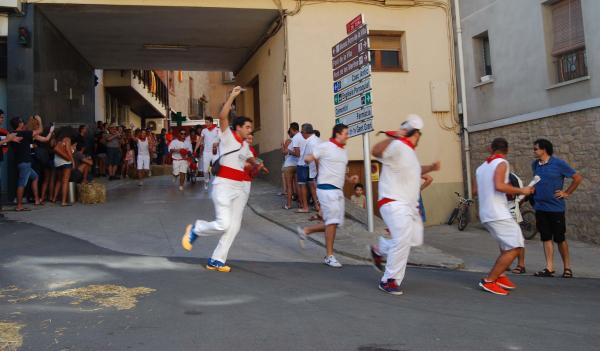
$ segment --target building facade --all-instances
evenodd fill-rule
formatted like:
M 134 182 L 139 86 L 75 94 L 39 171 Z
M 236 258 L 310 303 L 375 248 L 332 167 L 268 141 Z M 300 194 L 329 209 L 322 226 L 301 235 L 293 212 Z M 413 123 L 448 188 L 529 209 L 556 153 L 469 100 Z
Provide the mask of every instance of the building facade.
M 513 1 L 486 0 L 460 0 L 459 4 L 460 22 L 462 33 L 466 95 L 463 100 L 467 114 L 466 127 L 469 133 L 470 159 L 473 169 L 486 158 L 488 145 L 494 137 L 504 136 L 511 145 L 510 160 L 514 170 L 525 179 L 531 179 L 532 148 L 534 140 L 545 137 L 554 143 L 556 156 L 567 161 L 584 176 L 584 181 L 577 192 L 568 201 L 568 233 L 589 242 L 600 243 L 596 228 L 600 225 L 600 218 L 592 207 L 600 201 L 600 169 L 598 165 L 600 140 L 600 66 L 600 42 L 595 35 L 600 29 L 600 2 L 593 0 Z
M 408 113 L 417 113 L 425 119 L 424 137 L 417 151 L 422 163 L 442 160 L 442 170 L 434 175 L 434 184 L 423 193 L 428 212 L 429 225 L 442 223 L 456 203 L 454 192 L 463 190 L 461 154 L 456 99 L 452 14 L 449 1 L 371 0 L 347 2 L 280 0 L 206 0 L 200 1 L 178 0 L 99 0 L 92 2 L 77 0 L 46 0 L 42 3 L 24 1 L 21 15 L 9 17 L 9 50 L 15 45 L 9 64 L 8 80 L 14 82 L 9 86 L 8 109 L 10 114 L 21 114 L 47 101 L 39 93 L 61 98 L 72 89 L 75 97 L 85 95 L 85 104 L 91 103 L 89 111 L 78 107 L 63 115 L 58 109 L 56 115 L 70 121 L 93 121 L 104 116 L 112 121 L 137 123 L 151 117 L 143 112 L 122 96 L 118 97 L 121 86 L 136 91 L 135 70 L 152 70 L 160 76 L 160 70 L 234 72 L 236 83 L 248 89 L 236 102 L 236 113 L 246 115 L 254 119 L 257 148 L 272 170 L 280 169 L 282 162 L 280 150 L 290 122 L 310 122 L 327 139 L 335 122 L 332 84 L 331 47 L 346 36 L 345 23 L 362 13 L 368 23 L 371 48 L 374 124 L 376 130 L 397 129 Z M 202 103 L 207 114 L 216 115 L 232 84 L 233 74 L 211 73 L 199 80 L 207 86 L 206 90 L 188 82 L 178 82 L 193 87 L 195 97 L 185 93 L 181 96 L 201 100 L 180 101 L 169 96 L 169 117 L 172 112 L 195 112 Z M 362 172 L 362 140 L 357 136 L 348 145 L 352 171 Z M 17 47 L 16 31 L 24 27 L 33 34 L 30 48 Z M 104 70 L 101 92 L 94 86 L 96 70 Z M 382 139 L 374 133 L 370 133 L 371 145 Z M 51 90 L 54 79 L 58 81 L 57 91 Z M 273 172 L 272 180 L 279 183 L 280 177 Z M 58 66 L 57 57 L 66 57 Z M 71 77 L 81 77 L 81 81 L 71 81 Z M 120 113 L 128 107 L 133 113 Z M 47 62 L 42 68 L 37 62 Z

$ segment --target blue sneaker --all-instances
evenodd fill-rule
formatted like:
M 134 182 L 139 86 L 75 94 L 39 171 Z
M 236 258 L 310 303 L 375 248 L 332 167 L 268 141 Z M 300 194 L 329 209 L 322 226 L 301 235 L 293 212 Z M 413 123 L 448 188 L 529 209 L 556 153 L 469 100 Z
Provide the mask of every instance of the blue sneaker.
M 183 237 L 182 235 L 181 243 L 183 248 L 188 251 L 191 251 L 193 246 L 192 247 L 193 242 L 197 239 L 197 235 L 194 233 L 193 229 L 193 225 L 189 224 L 191 225 L 187 225 Z
M 387 293 L 394 295 L 402 295 L 403 293 L 399 286 L 397 285 L 396 280 L 392 279 L 388 279 L 388 281 L 386 282 L 380 282 L 379 285 L 379 289 Z
M 208 270 L 212 270 L 226 273 L 231 271 L 231 267 L 220 261 L 209 258 L 206 267 Z

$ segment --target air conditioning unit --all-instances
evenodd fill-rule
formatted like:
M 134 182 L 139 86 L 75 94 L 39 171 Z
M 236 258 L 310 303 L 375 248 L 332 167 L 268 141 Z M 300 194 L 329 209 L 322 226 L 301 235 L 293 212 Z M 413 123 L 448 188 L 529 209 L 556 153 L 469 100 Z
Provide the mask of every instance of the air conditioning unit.
M 0 12 L 12 11 L 13 13 L 17 13 L 22 14 L 22 1 L 20 0 L 0 0 Z
M 222 79 L 223 83 L 227 84 L 236 82 L 235 81 L 235 76 L 233 72 L 222 72 Z

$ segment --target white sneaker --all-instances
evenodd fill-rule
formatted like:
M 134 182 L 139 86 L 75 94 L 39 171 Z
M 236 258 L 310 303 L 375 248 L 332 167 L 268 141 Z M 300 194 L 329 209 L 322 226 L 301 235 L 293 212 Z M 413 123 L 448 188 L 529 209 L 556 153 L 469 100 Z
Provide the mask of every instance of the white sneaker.
M 296 233 L 298 236 L 299 240 L 299 244 L 301 248 L 305 248 L 305 241 L 307 240 L 307 236 L 303 228 L 299 226 L 297 226 L 296 229 Z
M 183 186 L 179 186 L 179 191 L 183 191 Z
M 208 190 L 209 185 L 208 181 L 204 181 L 204 190 Z
M 331 267 L 337 268 L 341 268 L 342 266 L 342 264 L 338 262 L 335 256 L 331 255 L 326 257 L 325 256 L 324 263 L 325 264 Z

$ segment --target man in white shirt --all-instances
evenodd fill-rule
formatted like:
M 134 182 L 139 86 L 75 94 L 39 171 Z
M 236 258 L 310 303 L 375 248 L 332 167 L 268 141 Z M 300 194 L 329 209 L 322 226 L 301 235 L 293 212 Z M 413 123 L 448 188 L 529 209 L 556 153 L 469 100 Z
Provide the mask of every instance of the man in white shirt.
M 307 156 L 307 150 L 312 150 L 319 140 L 314 134 L 313 126 L 309 123 L 303 123 L 300 134 L 305 141 L 294 144 L 300 146 L 294 146 L 294 153 L 298 155 L 298 163 L 296 167 L 296 176 L 298 180 L 298 197 L 300 201 L 300 209 L 296 212 L 303 213 L 308 213 L 308 187 L 312 181 L 310 177 L 310 164 L 303 159 Z M 315 209 L 319 212 L 319 205 L 316 196 L 316 187 L 314 187 L 313 199 L 315 202 Z
M 253 156 L 246 139 L 252 132 L 252 121 L 246 117 L 235 117 L 231 129 L 229 125 L 229 114 L 235 98 L 244 90 L 237 85 L 233 90 L 227 101 L 224 105 L 219 115 L 220 126 L 222 133 L 219 148 L 219 169 L 213 183 L 212 199 L 215 207 L 216 219 L 212 222 L 198 220 L 192 225 L 187 226 L 181 241 L 183 248 L 190 251 L 193 243 L 199 236 L 221 235 L 219 242 L 206 266 L 207 269 L 222 272 L 229 272 L 232 268 L 226 264 L 229 250 L 240 229 L 244 209 L 248 200 L 250 189 L 250 181 L 244 170 L 247 162 L 251 165 L 259 168 L 264 167 L 260 161 Z
M 312 155 L 304 157 L 306 162 L 311 162 L 316 161 L 318 167 L 317 190 L 317 194 L 321 207 L 324 223 L 304 228 L 298 227 L 297 231 L 302 247 L 308 235 L 319 232 L 325 232 L 326 246 L 326 256 L 324 259 L 324 263 L 329 266 L 337 268 L 342 267 L 333 254 L 333 250 L 337 227 L 343 225 L 345 212 L 345 200 L 343 192 L 344 181 L 347 181 L 354 184 L 359 180 L 357 175 L 349 176 L 346 175 L 348 160 L 348 154 L 345 148 L 347 141 L 349 138 L 347 125 L 339 124 L 333 127 L 332 137 L 328 142 L 324 142 L 313 148 Z
M 185 142 L 186 132 L 183 128 L 178 133 L 177 139 L 172 140 L 168 147 L 168 149 L 171 154 L 172 159 L 173 177 L 179 177 L 179 190 L 183 192 L 183 187 L 185 180 L 188 168 L 188 163 L 187 158 L 192 151 L 191 148 L 191 144 Z
M 299 133 L 299 126 L 297 122 L 291 122 L 288 132 L 289 137 L 282 145 L 282 152 L 285 157 L 284 163 L 282 168 L 283 176 L 283 180 L 285 184 L 286 202 L 284 209 L 288 210 L 292 208 L 293 195 L 297 193 L 296 170 L 298 158 L 294 154 L 294 149 L 292 145 L 292 141 L 295 135 Z
M 387 255 L 387 261 L 384 274 L 379 283 L 379 289 L 393 295 L 399 295 L 403 293 L 400 286 L 404 277 L 411 247 L 422 245 L 423 241 L 423 225 L 418 205 L 422 175 L 440 169 L 440 163 L 436 162 L 427 166 L 421 166 L 416 154 L 415 149 L 422 134 L 421 130 L 424 126 L 422 119 L 416 115 L 409 115 L 398 131 L 385 133 L 391 137 L 378 143 L 373 147 L 372 153 L 382 164 L 382 168 L 379 183 L 379 200 L 377 204 L 382 217 L 390 232 L 391 238 L 380 237 L 378 247 L 370 247 L 374 265 L 377 269 L 382 270 L 381 257 Z
M 206 117 L 206 127 L 202 130 L 199 143 L 197 143 L 195 153 L 196 153 L 201 146 L 203 150 L 202 155 L 202 170 L 204 177 L 204 184 L 206 190 L 210 181 L 210 174 L 209 170 L 211 162 L 215 159 L 219 142 L 221 135 L 221 130 L 213 122 L 213 117 Z
M 138 151 L 137 156 L 137 170 L 139 182 L 138 181 L 138 186 L 143 186 L 143 180 L 150 171 L 150 143 L 146 130 L 142 129 L 138 138 L 136 138 Z
M 306 163 L 309 168 L 308 180 L 307 184 L 312 197 L 314 202 L 315 210 L 320 213 L 320 208 L 318 198 L 316 194 L 317 186 L 316 182 L 317 174 L 317 170 L 316 161 Z M 305 158 L 310 155 L 312 155 L 314 150 L 316 146 L 323 142 L 319 137 L 321 132 L 314 130 L 312 135 L 308 138 L 304 153 Z
M 524 241 L 520 227 L 513 218 L 510 212 L 506 195 L 531 195 L 534 191 L 533 187 L 518 188 L 509 184 L 509 164 L 506 158 L 508 151 L 508 142 L 503 138 L 495 138 L 491 145 L 492 153 L 481 166 L 477 167 L 474 188 L 479 198 L 479 213 L 480 221 L 484 226 L 497 241 L 500 249 L 500 254 L 488 276 L 479 282 L 479 286 L 485 291 L 499 295 L 507 295 L 509 290 L 515 289 L 516 285 L 507 278 L 505 272 L 524 247 Z

